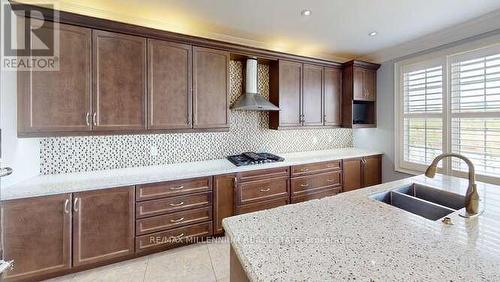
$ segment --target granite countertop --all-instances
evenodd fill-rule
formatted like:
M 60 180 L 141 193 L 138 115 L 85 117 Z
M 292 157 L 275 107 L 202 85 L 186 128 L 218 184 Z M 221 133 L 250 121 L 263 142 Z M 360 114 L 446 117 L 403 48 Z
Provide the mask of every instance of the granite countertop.
M 238 167 L 225 159 L 221 159 L 186 163 L 180 163 L 156 166 L 138 167 L 87 172 L 50 175 L 41 175 L 8 187 L 1 187 L 1 200 L 5 200 L 85 191 L 141 184 L 208 176 L 254 170 L 296 165 L 301 164 L 381 154 L 377 152 L 354 148 L 342 148 L 338 149 L 280 154 L 279 155 L 285 158 L 284 162 L 271 163 Z
M 500 281 L 500 186 L 478 183 L 479 194 L 485 207 L 484 213 L 478 217 L 466 219 L 459 216 L 458 211 L 449 215 L 454 225 L 446 225 L 440 221 L 432 221 L 386 204 L 370 199 L 369 195 L 414 183 L 421 183 L 452 192 L 464 194 L 467 186 L 466 179 L 440 175 L 431 180 L 422 175 L 341 194 L 335 196 L 224 219 L 223 225 L 234 249 L 248 277 L 253 281 L 342 281 L 347 280 L 372 281 Z

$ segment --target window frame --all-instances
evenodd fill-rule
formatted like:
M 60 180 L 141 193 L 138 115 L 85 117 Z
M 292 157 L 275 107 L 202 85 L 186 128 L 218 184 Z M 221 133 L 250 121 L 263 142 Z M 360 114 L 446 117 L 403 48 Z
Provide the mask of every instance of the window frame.
M 403 60 L 394 63 L 394 150 L 394 167 L 395 171 L 415 175 L 423 173 L 427 166 L 420 164 L 408 162 L 404 160 L 404 93 L 404 76 L 405 70 L 423 68 L 427 68 L 441 64 L 443 71 L 443 110 L 442 115 L 443 123 L 442 152 L 451 152 L 452 148 L 452 143 L 451 136 L 452 132 L 451 95 L 451 62 L 458 57 L 468 53 L 480 52 L 490 48 L 500 48 L 500 35 L 496 35 L 485 39 L 468 42 L 451 48 L 443 49 L 433 52 Z M 441 166 L 437 172 L 460 177 L 468 177 L 466 172 L 453 170 L 452 166 L 452 162 L 450 158 L 446 158 L 441 161 Z M 500 177 L 496 177 L 478 174 L 477 179 L 481 181 L 500 185 Z M 422 114 L 423 117 L 430 114 Z

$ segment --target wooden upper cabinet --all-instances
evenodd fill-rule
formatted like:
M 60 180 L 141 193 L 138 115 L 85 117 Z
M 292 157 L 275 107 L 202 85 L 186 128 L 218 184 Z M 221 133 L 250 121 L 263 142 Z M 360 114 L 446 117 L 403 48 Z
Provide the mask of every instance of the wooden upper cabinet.
M 20 136 L 31 133 L 51 133 L 73 131 L 91 131 L 90 114 L 91 116 L 91 30 L 81 27 L 59 24 L 60 37 L 59 70 L 51 71 L 18 71 L 18 124 Z M 53 23 L 47 22 L 38 31 L 39 36 L 49 36 Z
M 376 88 L 375 84 L 376 78 L 376 70 L 367 69 L 360 67 L 354 66 L 353 73 L 353 78 L 354 82 L 353 89 L 353 100 L 370 101 L 376 101 Z
M 229 107 L 228 103 L 229 85 L 229 61 L 230 59 L 229 52 L 198 47 L 193 47 L 193 128 L 225 128 L 229 127 Z
M 322 98 L 323 86 L 323 67 L 319 66 L 304 64 L 303 67 L 303 81 L 302 104 L 302 115 L 303 125 L 308 126 L 319 126 L 323 125 Z
M 94 98 L 93 102 L 94 108 L 93 120 L 94 124 L 94 130 L 110 131 L 115 130 L 139 130 L 146 129 L 146 39 L 141 37 L 127 35 L 97 30 L 93 30 L 93 51 Z
M 71 251 L 70 247 L 71 237 L 71 194 L 63 194 L 59 195 L 15 200 L 3 202 L 1 211 L 3 223 L 2 236 L 4 244 L 4 260 L 15 260 L 14 269 L 5 272 L 4 277 L 8 280 L 37 280 L 44 275 L 49 275 L 56 272 L 67 270 L 71 267 Z
M 301 114 L 302 70 L 302 64 L 294 62 L 280 60 L 272 65 L 271 64 L 270 77 L 270 101 L 274 104 L 279 106 L 280 111 L 274 111 L 270 112 L 270 128 L 276 129 L 290 127 L 297 127 L 302 125 L 301 120 Z
M 342 109 L 341 98 L 342 100 L 342 72 L 340 69 L 330 68 L 324 68 L 324 77 L 323 81 L 324 89 L 323 88 L 324 94 L 324 125 L 331 126 L 340 126 L 342 121 L 341 119 Z
M 73 211 L 74 215 L 73 224 L 73 266 L 85 265 L 134 254 L 134 244 L 135 206 L 134 187 L 132 186 L 77 193 L 73 193 Z
M 234 200 L 235 180 L 236 174 L 228 174 L 226 175 L 222 175 L 214 176 L 214 184 L 213 188 L 214 196 L 213 202 L 214 224 L 214 234 L 219 235 L 224 233 L 224 230 L 222 226 L 222 220 L 227 217 L 234 216 Z
M 168 129 L 191 128 L 192 104 L 192 46 L 151 39 L 148 39 L 148 128 L 153 129 Z
M 363 160 L 363 187 L 367 187 L 375 185 L 382 183 L 382 173 L 381 164 L 382 156 L 380 155 L 375 156 L 364 157 Z
M 346 192 L 358 189 L 362 187 L 362 162 L 363 162 L 362 158 L 357 158 L 353 159 L 343 160 L 343 187 L 341 191 Z
M 364 72 L 363 80 L 363 84 L 364 88 L 363 87 L 364 95 L 365 99 L 369 101 L 375 101 L 376 99 L 376 71 L 367 69 L 365 69 Z

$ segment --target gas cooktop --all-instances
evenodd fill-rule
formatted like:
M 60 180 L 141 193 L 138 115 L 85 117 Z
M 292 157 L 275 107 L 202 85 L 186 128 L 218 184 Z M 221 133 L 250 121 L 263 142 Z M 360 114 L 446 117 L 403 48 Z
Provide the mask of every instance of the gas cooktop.
M 284 158 L 268 153 L 267 153 L 246 152 L 239 155 L 228 156 L 227 159 L 231 162 L 237 166 L 243 166 L 248 165 L 259 164 L 284 161 Z

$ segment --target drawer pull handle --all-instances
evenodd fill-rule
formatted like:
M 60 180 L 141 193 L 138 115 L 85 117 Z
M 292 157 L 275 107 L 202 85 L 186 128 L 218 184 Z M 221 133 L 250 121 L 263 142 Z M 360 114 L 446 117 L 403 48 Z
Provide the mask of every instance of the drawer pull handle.
M 327 182 L 334 182 L 336 180 L 334 179 L 327 179 Z
M 172 236 L 172 238 L 177 239 L 179 239 L 183 237 L 184 235 L 184 233 L 180 233 L 182 234 L 176 236 Z
M 310 170 L 307 168 L 303 168 L 299 171 L 304 172 L 306 172 Z
M 171 203 L 170 206 L 175 207 L 182 206 L 184 203 L 185 202 L 181 202 L 176 204 Z
M 262 192 L 267 192 L 271 190 L 271 189 L 269 186 L 268 188 L 262 189 L 259 190 Z
M 184 220 L 184 217 L 182 217 L 178 219 L 171 219 L 170 222 L 172 223 L 176 223 L 180 222 Z
M 327 165 L 328 168 L 338 167 L 339 166 L 332 164 Z
M 301 187 L 307 187 L 310 185 L 307 183 L 303 183 L 305 184 L 300 184 Z
M 66 199 L 64 203 L 64 213 L 69 214 L 68 206 L 69 204 L 69 199 Z
M 184 188 L 184 186 L 183 185 L 179 186 L 171 187 L 170 190 L 179 190 Z

